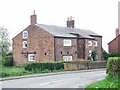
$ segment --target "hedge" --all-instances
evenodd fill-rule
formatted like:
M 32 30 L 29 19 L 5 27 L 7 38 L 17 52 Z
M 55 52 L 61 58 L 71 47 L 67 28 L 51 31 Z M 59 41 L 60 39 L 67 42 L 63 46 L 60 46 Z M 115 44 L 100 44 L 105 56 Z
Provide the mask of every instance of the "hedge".
M 119 76 L 120 74 L 120 57 L 111 57 L 113 58 L 109 58 L 107 64 L 107 68 L 106 73 L 113 76 Z
M 40 71 L 45 70 L 47 69 L 48 70 L 54 71 L 52 70 L 57 70 L 64 69 L 64 62 L 36 62 L 32 63 L 28 63 L 24 65 L 25 69 L 26 70 L 30 71 L 35 70 L 42 70 Z
M 108 54 L 110 58 L 111 57 L 120 57 L 120 53 L 116 52 L 112 52 Z

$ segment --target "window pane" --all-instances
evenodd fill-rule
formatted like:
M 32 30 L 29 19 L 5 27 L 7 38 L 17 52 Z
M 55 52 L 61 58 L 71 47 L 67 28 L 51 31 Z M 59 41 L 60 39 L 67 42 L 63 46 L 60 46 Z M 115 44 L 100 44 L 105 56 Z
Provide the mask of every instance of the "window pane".
M 96 46 L 98 46 L 98 42 L 96 41 L 94 41 L 94 46 L 98 47 Z
M 34 61 L 35 59 L 35 54 L 29 54 L 28 57 L 28 61 Z
M 23 39 L 27 39 L 28 35 L 28 32 L 27 31 L 23 31 Z
M 23 41 L 23 48 L 27 48 L 27 41 Z
M 92 41 L 88 41 L 88 46 L 92 46 Z
M 71 61 L 72 60 L 72 56 L 63 56 L 63 60 L 66 61 Z
M 71 40 L 65 39 L 63 41 L 63 46 L 71 46 Z

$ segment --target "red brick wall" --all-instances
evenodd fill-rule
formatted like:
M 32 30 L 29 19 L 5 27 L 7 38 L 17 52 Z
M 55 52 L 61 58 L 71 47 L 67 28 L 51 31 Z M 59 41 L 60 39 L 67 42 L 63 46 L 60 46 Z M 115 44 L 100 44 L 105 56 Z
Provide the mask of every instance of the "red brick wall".
M 77 51 L 78 55 L 78 58 L 83 59 L 85 59 L 85 40 L 83 39 L 78 39 L 78 45 L 77 43 L 78 47 L 77 45 L 78 49 L 77 47 L 78 51 L 77 49 L 78 53 Z
M 63 55 L 72 55 L 73 60 L 76 60 L 77 58 L 77 43 L 76 39 L 68 38 L 55 38 L 55 52 L 56 60 L 59 61 L 59 60 L 63 60 Z M 72 42 L 72 46 L 63 46 L 63 40 L 65 39 L 70 39 Z M 69 52 L 69 54 L 66 53 Z M 62 51 L 62 55 L 61 53 Z
M 108 44 L 109 46 L 109 52 L 120 52 L 120 35 L 117 37 Z M 118 44 L 118 42 L 119 42 L 119 43 Z
M 95 37 L 94 36 L 95 40 L 87 39 L 85 39 L 85 59 L 88 59 L 89 54 L 89 50 L 96 51 L 98 57 L 97 58 L 98 60 L 102 60 L 102 37 Z M 92 46 L 88 46 L 88 41 L 92 41 Z M 94 46 L 94 41 L 97 41 L 98 43 L 97 47 Z
M 23 41 L 22 36 L 22 32 L 14 38 L 13 39 L 13 56 L 15 65 L 18 65 L 28 62 L 28 59 L 23 56 L 25 55 L 21 54 L 22 52 L 27 53 L 25 52 L 31 53 L 36 52 L 35 61 L 36 62 L 40 62 L 38 61 L 44 62 L 48 61 L 53 62 L 54 60 L 54 37 L 50 34 L 46 32 L 38 27 L 34 25 L 31 25 L 24 30 L 27 31 L 28 31 L 28 40 L 27 38 L 28 47 L 24 49 L 23 47 L 22 49 L 22 43 Z M 46 56 L 45 54 L 46 52 Z
M 120 54 L 120 35 L 118 38 L 119 41 L 118 42 L 118 51 Z

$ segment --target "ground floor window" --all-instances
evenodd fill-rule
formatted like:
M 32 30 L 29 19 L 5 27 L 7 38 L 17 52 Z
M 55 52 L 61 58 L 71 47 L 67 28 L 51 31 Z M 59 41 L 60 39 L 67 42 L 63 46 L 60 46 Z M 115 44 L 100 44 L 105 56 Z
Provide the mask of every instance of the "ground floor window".
M 28 61 L 35 61 L 35 54 L 28 54 Z
M 72 60 L 72 56 L 63 56 L 63 60 L 66 61 L 71 61 Z

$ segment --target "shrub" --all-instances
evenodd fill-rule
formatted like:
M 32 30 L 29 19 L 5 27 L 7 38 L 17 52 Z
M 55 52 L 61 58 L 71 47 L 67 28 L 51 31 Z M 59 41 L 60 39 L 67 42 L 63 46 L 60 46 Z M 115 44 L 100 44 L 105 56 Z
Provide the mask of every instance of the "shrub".
M 103 60 L 106 60 L 104 61 L 108 60 L 109 56 L 109 54 L 105 51 L 104 50 L 102 54 L 103 56 Z
M 115 52 L 111 52 L 110 54 L 109 52 L 109 57 L 120 57 L 120 53 Z
M 120 75 L 120 57 L 111 57 L 113 58 L 109 58 L 107 64 L 107 68 L 106 73 L 110 75 L 114 76 L 118 75 L 116 76 Z
M 92 56 L 93 61 L 97 60 L 96 59 L 97 54 L 96 51 L 92 51 L 91 58 Z
M 57 70 L 64 69 L 64 62 L 37 62 L 33 63 L 28 63 L 24 65 L 25 69 L 25 70 L 32 71 L 41 70 L 39 71 L 47 70 L 54 71 L 52 70 Z
M 2 65 L 7 66 L 13 66 L 13 58 L 14 57 L 5 55 L 4 57 L 3 55 L 2 61 Z

